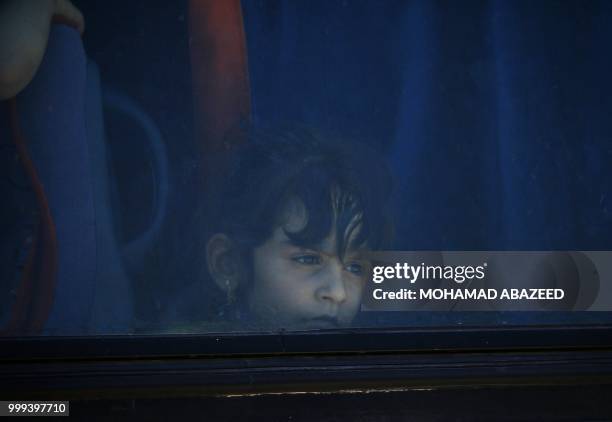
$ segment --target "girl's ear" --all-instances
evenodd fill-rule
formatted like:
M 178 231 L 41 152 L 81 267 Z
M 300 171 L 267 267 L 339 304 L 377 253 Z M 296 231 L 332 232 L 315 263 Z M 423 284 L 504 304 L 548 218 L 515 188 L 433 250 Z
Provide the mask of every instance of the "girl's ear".
M 223 233 L 217 233 L 208 240 L 206 247 L 206 258 L 208 270 L 217 286 L 229 296 L 233 294 L 241 283 L 245 283 L 245 264 L 242 260 L 241 255 L 232 239 Z

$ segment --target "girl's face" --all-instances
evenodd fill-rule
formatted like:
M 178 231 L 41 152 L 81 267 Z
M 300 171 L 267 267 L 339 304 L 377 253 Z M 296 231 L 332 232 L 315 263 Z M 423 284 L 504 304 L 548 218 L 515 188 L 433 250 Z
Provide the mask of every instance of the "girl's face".
M 266 327 L 292 329 L 331 328 L 348 326 L 358 312 L 368 271 L 368 262 L 360 259 L 357 251 L 349 249 L 343 257 L 338 256 L 334 227 L 331 234 L 315 247 L 307 249 L 296 245 L 288 238 L 284 231 L 299 231 L 307 221 L 303 214 L 294 208 L 288 214 L 284 225 L 275 229 L 272 236 L 263 244 L 254 249 L 253 282 L 248 297 L 248 304 L 251 314 Z

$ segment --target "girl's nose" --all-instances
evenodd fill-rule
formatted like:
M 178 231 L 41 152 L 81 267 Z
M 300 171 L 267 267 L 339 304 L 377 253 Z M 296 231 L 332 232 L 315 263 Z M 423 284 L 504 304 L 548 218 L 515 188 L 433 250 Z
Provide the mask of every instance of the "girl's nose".
M 324 278 L 322 285 L 319 288 L 317 293 L 320 299 L 330 301 L 338 304 L 343 302 L 347 299 L 347 294 L 343 277 L 343 268 L 341 263 L 330 263 L 323 276 Z

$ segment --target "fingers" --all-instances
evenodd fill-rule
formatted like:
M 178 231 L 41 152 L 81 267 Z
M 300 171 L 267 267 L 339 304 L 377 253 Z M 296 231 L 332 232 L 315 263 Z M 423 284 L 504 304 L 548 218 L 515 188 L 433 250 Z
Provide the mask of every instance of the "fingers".
M 85 22 L 82 13 L 68 0 L 55 0 L 54 17 L 54 21 L 64 23 L 74 27 L 82 34 L 85 28 Z
M 0 1 L 0 100 L 15 96 L 30 82 L 42 60 L 47 42 L 50 23 L 53 12 L 53 4 L 52 0 L 41 1 L 37 0 L 10 0 L 8 1 Z

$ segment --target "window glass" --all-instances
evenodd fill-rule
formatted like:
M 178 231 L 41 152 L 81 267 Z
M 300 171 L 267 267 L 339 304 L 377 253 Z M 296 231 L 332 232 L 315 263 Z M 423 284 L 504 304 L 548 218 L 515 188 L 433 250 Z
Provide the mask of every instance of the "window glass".
M 0 327 L 2 336 L 187 333 L 324 330 L 348 328 L 607 324 L 612 318 L 612 178 L 612 81 L 612 58 L 606 52 L 612 37 L 612 5 L 606 1 L 527 2 L 309 1 L 144 1 L 74 2 L 74 10 L 43 12 L 5 1 L 0 17 L 13 23 L 0 32 L 3 49 L 14 39 L 24 40 L 18 58 L 39 41 L 17 17 L 53 21 L 30 81 L 1 102 L 0 255 Z

